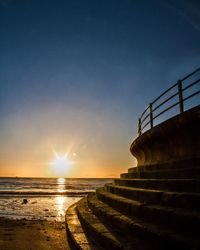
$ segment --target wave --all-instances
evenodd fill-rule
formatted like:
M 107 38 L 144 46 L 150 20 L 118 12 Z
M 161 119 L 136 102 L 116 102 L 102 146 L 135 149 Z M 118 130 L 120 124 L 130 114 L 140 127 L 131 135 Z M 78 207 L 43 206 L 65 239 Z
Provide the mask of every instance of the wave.
M 83 196 L 93 192 L 95 192 L 90 190 L 86 191 L 79 191 L 81 190 L 74 191 L 74 190 L 72 191 L 39 191 L 2 191 L 0 192 L 0 196 L 4 196 L 2 197 L 8 196 L 6 197 L 13 196 L 46 196 Z

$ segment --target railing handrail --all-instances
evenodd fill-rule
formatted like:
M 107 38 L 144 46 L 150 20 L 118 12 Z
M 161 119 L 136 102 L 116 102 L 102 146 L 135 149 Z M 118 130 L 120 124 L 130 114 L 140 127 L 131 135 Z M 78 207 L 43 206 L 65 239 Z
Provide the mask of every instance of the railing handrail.
M 183 92 L 188 89 L 189 89 L 195 85 L 200 82 L 200 78 L 196 80 L 184 87 L 182 86 L 182 82 L 194 75 L 198 72 L 200 71 L 200 67 L 199 67 L 191 73 L 185 76 L 185 77 L 178 81 L 162 93 L 150 103 L 148 107 L 144 110 L 139 119 L 138 130 L 139 135 L 141 135 L 143 131 L 143 129 L 149 125 L 150 123 L 150 128 L 153 128 L 153 123 L 154 119 L 155 119 L 169 110 L 178 105 L 179 105 L 180 113 L 184 112 L 184 101 L 185 101 L 195 96 L 200 93 L 200 90 L 197 91 L 184 98 L 183 96 Z M 179 99 L 178 102 L 173 103 L 173 104 L 154 116 L 153 113 L 161 107 L 166 103 L 176 97 L 177 95 Z M 168 93 L 174 88 L 178 91 L 174 93 L 170 96 L 169 96 L 164 100 L 156 106 L 154 108 L 155 103 Z M 149 119 L 145 124 L 144 122 L 149 118 Z M 148 113 L 146 112 L 149 111 Z

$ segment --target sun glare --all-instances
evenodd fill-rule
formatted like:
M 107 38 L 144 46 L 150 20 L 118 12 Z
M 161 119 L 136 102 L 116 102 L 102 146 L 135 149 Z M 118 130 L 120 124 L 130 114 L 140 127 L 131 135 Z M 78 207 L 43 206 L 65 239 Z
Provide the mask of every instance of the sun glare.
M 56 154 L 55 157 L 54 161 L 52 163 L 52 171 L 55 176 L 60 177 L 64 177 L 69 173 L 69 169 L 70 169 L 72 163 L 68 157 L 67 155 L 60 155 Z

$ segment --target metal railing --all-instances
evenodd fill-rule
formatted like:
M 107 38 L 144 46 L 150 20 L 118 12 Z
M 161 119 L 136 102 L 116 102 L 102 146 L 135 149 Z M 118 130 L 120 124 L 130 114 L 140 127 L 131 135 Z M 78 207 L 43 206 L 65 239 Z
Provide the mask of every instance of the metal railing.
M 185 111 L 184 106 L 186 100 L 190 99 L 199 94 L 200 94 L 200 86 L 198 86 L 199 88 L 192 91 L 192 87 L 200 83 L 200 74 L 198 76 L 200 72 L 200 68 L 197 68 L 197 69 L 182 79 L 177 81 L 177 82 L 165 91 L 152 102 L 151 102 L 141 115 L 139 119 L 138 128 L 138 134 L 141 135 L 145 129 L 147 130 L 148 125 L 150 129 L 154 127 L 154 120 L 168 111 L 177 106 L 179 106 L 179 113 L 183 113 Z M 158 112 L 167 102 L 169 105 L 159 112 Z M 186 90 L 189 90 L 193 92 L 185 96 Z M 192 81 L 193 82 L 187 83 L 186 84 L 186 80 Z M 193 77 L 197 77 L 197 79 L 192 79 Z M 200 98 L 198 101 L 200 105 Z M 163 100 L 161 99 L 166 98 Z M 170 104 L 168 103 L 171 102 Z M 157 111 L 158 113 L 155 112 Z

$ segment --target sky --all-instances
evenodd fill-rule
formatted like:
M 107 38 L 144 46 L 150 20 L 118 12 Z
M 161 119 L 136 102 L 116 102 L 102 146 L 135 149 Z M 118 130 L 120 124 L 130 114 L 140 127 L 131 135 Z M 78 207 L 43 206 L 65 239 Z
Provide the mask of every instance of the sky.
M 137 136 L 137 128 L 138 118 L 148 104 L 168 87 L 198 67 L 200 60 L 200 2 L 191 0 L 81 0 L 0 0 L 0 176 L 49 177 L 59 176 L 66 177 L 106 177 L 111 178 L 118 177 L 120 173 L 127 172 L 128 168 L 136 165 L 136 161 L 130 153 L 130 144 Z

